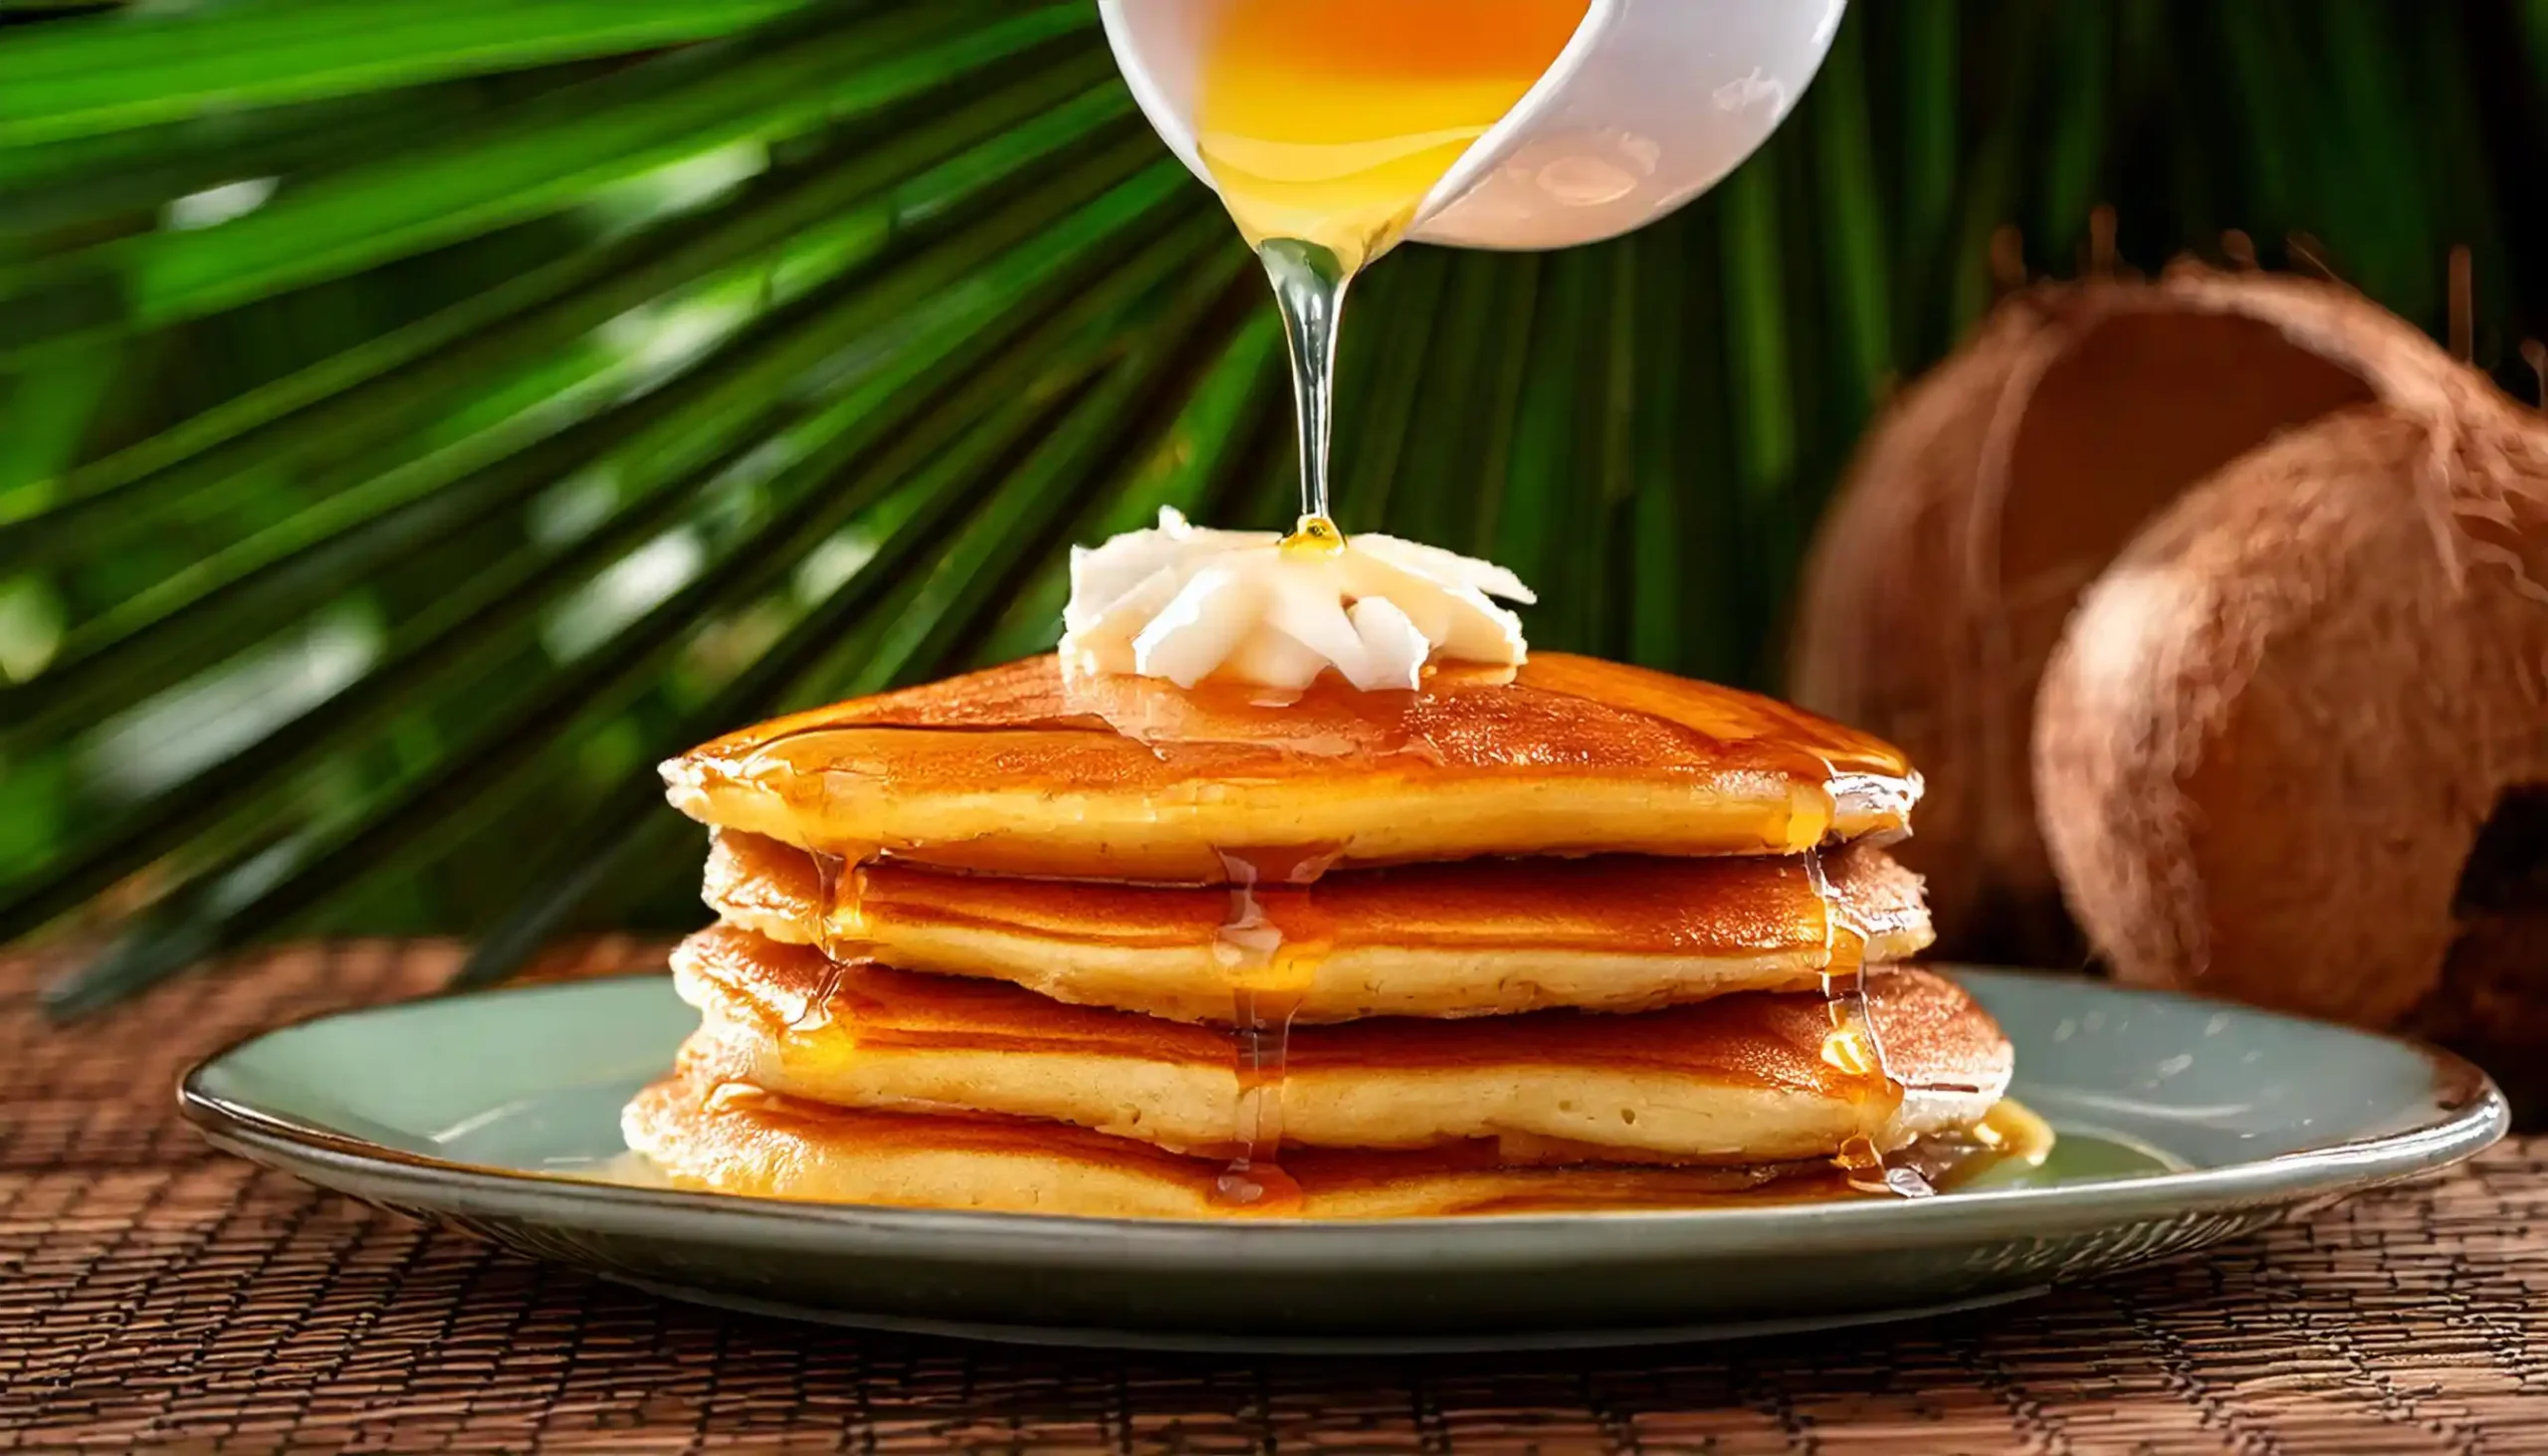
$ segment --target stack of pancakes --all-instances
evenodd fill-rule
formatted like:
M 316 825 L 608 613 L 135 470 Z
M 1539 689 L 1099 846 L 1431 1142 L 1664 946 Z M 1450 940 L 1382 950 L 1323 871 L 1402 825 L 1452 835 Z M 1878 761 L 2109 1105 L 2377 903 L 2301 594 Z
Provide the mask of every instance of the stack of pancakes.
M 1879 847 L 1904 832 L 1919 782 L 1893 749 L 1769 700 L 1591 659 L 1544 654 L 1516 672 L 1437 671 L 1421 692 L 1362 694 L 1328 681 L 1280 702 L 1219 684 L 1183 691 L 1147 679 L 1068 680 L 1051 657 L 782 719 L 705 745 L 664 766 L 674 804 L 715 829 L 705 897 L 722 919 L 676 952 L 678 985 L 704 1015 L 673 1076 L 640 1094 L 624 1118 L 630 1144 L 679 1185 L 827 1201 L 1112 1215 L 1373 1217 L 1578 1206 L 1643 1206 L 1853 1187 L 1903 1189 L 1988 1149 L 2011 1053 L 1997 1026 L 1950 981 L 1892 963 L 1930 939 L 1918 883 Z

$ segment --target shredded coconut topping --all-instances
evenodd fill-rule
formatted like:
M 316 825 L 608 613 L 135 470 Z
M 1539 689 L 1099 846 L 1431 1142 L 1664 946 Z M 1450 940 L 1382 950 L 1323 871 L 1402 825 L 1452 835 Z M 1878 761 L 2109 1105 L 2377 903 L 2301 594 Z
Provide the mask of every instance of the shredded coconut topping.
M 1066 668 L 1079 673 L 1127 674 L 1166 679 L 1185 689 L 1212 678 L 1300 690 L 1331 669 L 1362 691 L 1418 688 L 1425 664 L 1436 659 L 1518 666 L 1528 655 L 1520 619 L 1490 597 L 1533 603 L 1536 597 L 1509 570 L 1450 551 L 1382 534 L 1343 536 L 1324 520 L 1310 519 L 1293 534 L 1196 528 L 1172 509 L 1163 508 L 1157 527 L 1120 534 L 1095 547 L 1074 547 L 1062 652 Z

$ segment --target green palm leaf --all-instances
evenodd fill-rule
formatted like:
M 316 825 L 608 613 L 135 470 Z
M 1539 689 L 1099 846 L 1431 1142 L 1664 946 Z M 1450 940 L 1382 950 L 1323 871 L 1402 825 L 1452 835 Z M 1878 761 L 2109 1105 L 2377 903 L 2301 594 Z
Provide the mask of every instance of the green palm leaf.
M 802 0 L 376 0 L 358 7 L 316 0 L 231 0 L 215 13 L 113 14 L 29 34 L 0 55 L 0 144 L 15 145 L 106 132 L 191 116 L 209 107 L 270 104 L 414 85 L 449 76 L 495 71 L 586 56 L 608 55 L 729 34 L 791 8 Z
M 495 980 L 562 930 L 695 924 L 696 833 L 659 804 L 653 760 L 752 717 L 1043 649 L 1057 634 L 1067 543 L 1134 526 L 1168 504 L 1223 524 L 1286 524 L 1294 502 L 1281 344 L 1259 283 L 1211 198 L 1164 156 L 1115 79 L 1090 0 L 243 0 L 98 12 L 19 1 L 0 16 L 0 937 L 82 934 L 107 945 L 53 991 L 75 1013 L 271 935 L 317 931 L 459 931 L 480 938 L 466 978 Z M 1991 300 L 1990 235 L 2015 221 L 2037 268 L 2070 266 L 2094 204 L 2118 204 L 2126 249 L 2145 268 L 2226 228 L 2315 234 L 2380 298 L 2435 325 L 2446 246 L 2499 261 L 2530 207 L 2478 130 L 2529 115 L 2548 29 L 2536 4 L 2490 21 L 2342 6 L 1975 4 L 1853 7 L 1821 81 L 1766 152 L 1680 215 L 1626 240 L 1548 258 L 1405 250 L 1358 288 L 1345 342 L 1338 495 L 1347 528 L 1384 527 L 1504 559 L 1541 590 L 1534 640 L 1740 681 L 1764 681 L 1810 520 L 1879 397 L 1945 349 Z M 2497 289 L 2479 338 L 2501 346 L 2528 300 Z M 2447 169 L 2425 162 L 2428 123 L 2455 139 Z M 2470 100 L 2461 76 L 2516 79 Z

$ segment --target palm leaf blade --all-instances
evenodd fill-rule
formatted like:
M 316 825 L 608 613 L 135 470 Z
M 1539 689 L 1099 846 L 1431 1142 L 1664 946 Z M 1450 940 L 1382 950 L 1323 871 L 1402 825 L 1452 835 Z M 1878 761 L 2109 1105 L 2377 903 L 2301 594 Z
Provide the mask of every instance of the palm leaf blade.
M 262 105 L 320 98 L 584 56 L 614 54 L 731 34 L 801 4 L 804 0 L 626 0 L 606 7 L 579 0 L 376 0 L 359 7 L 270 2 L 261 6 L 229 5 L 221 13 L 116 15 L 86 18 L 0 41 L 0 145 L 21 145 L 188 116 L 208 105 Z
M 696 831 L 662 806 L 649 761 L 763 714 L 1049 647 L 1067 588 L 1065 545 L 1143 523 L 1166 504 L 1229 525 L 1288 525 L 1297 504 L 1281 338 L 1225 221 L 1140 125 L 1085 0 L 229 0 L 0 25 L 0 936 L 60 925 L 101 946 L 47 1003 L 77 1013 L 265 936 L 313 930 L 488 930 L 465 977 L 498 978 L 564 928 L 695 924 Z M 1541 590 L 1532 639 L 1764 686 L 1810 520 L 1889 383 L 1931 363 L 2024 266 L 2068 270 L 2090 206 L 2112 201 L 2134 266 L 2239 226 L 2268 239 L 2298 228 L 2375 296 L 2439 325 L 2443 247 L 2469 243 L 2484 281 L 2519 257 L 2548 9 L 2532 3 L 2416 25 L 2372 7 L 1851 6 L 1823 75 L 1766 149 L 1706 198 L 1620 242 L 1545 258 L 1403 249 L 1354 290 L 1337 445 L 1340 519 L 1501 558 Z M 2538 327 L 2519 277 L 2479 296 L 2481 354 Z

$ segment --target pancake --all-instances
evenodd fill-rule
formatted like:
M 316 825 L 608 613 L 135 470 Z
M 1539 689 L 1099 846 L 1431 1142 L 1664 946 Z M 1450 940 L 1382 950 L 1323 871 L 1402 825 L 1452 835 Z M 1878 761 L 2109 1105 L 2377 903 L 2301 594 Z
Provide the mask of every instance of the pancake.
M 1548 653 L 1515 670 L 1442 669 L 1418 692 L 1358 693 L 1329 679 L 1280 702 L 1245 686 L 1207 684 L 1190 692 L 1142 677 L 1066 681 L 1052 656 L 786 717 L 713 741 L 662 765 L 672 803 L 696 819 L 862 861 L 882 851 L 917 864 L 1000 874 L 1190 884 L 1282 881 L 1302 869 L 1508 856 L 1631 853 L 1673 856 L 1795 854 L 1831 840 L 1904 832 L 1920 781 L 1893 747 L 1766 698 L 1598 660 Z
M 1278 970 L 1296 1002 L 1297 1025 L 1379 1016 L 1446 1017 L 1570 1008 L 1633 1012 L 1743 990 L 1814 990 L 1833 956 L 1825 902 L 1803 858 L 1685 859 L 1612 855 L 1579 860 L 1489 860 L 1330 874 L 1311 887 L 1235 897 L 1230 890 L 1038 881 L 927 871 L 891 861 L 825 875 L 807 852 L 730 829 L 714 835 L 703 898 L 727 921 L 787 944 L 825 944 L 905 969 L 1005 979 L 1059 1000 L 1204 1023 L 1233 1020 L 1232 979 L 1257 964 Z M 1918 879 L 1871 845 L 1849 845 L 1821 859 L 1833 911 L 1865 937 L 1863 959 L 1885 962 L 1912 956 L 1932 938 Z
M 819 952 L 722 925 L 687 938 L 672 957 L 680 990 L 705 1016 L 683 1055 L 694 1076 L 743 1082 L 818 1103 L 881 1109 L 952 1109 L 1061 1121 L 1177 1150 L 1232 1154 L 1242 1140 L 1319 1147 L 1397 1148 L 1497 1140 L 1518 1159 L 1549 1144 L 1563 1155 L 1729 1165 L 1831 1155 L 1856 1137 L 1884 1149 L 1980 1120 L 2007 1087 L 2012 1053 L 1997 1025 L 1953 983 L 1923 970 L 1897 969 L 1867 976 L 1868 1014 L 1902 1096 L 1824 1052 L 1832 1021 L 1819 994 L 1740 993 L 1632 1017 L 1562 1011 L 1457 1020 L 1372 1019 L 1264 1035 L 1281 1057 L 1279 1078 L 1242 1074 L 1238 1039 L 1215 1028 L 1064 1004 L 998 981 L 916 974 L 867 963 L 834 964 Z
M 1709 1203 L 1847 1196 L 1846 1180 L 1824 1159 L 1725 1168 L 1614 1165 L 1515 1166 L 1500 1164 L 1493 1144 L 1466 1144 L 1408 1152 L 1302 1151 L 1285 1155 L 1284 1177 L 1263 1190 L 1229 1177 L 1226 1165 L 1068 1126 L 1015 1119 L 844 1109 L 778 1096 L 742 1084 L 676 1076 L 644 1089 L 622 1114 L 625 1141 L 673 1185 L 743 1195 L 838 1203 L 1097 1216 L 1202 1219 L 1266 1216 L 1342 1219 L 1516 1213 L 1592 1208 L 1681 1207 Z M 1996 1156 L 1983 1143 L 1941 1137 L 1899 1158 L 1937 1184 Z

